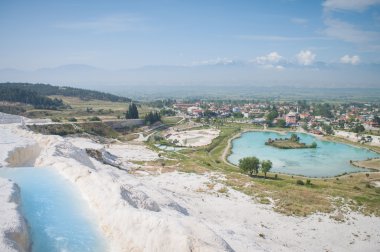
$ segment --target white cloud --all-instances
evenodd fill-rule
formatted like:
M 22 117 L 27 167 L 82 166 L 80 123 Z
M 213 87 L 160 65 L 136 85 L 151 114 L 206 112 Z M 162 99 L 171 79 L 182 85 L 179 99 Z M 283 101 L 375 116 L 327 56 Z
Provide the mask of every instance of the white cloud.
M 349 56 L 351 55 L 343 55 L 345 56 L 341 57 L 340 62 L 344 64 L 349 64 L 356 65 L 360 63 L 360 57 L 357 55 Z
M 83 21 L 78 21 L 62 22 L 55 25 L 55 27 L 70 30 L 87 30 L 95 32 L 121 32 L 126 31 L 139 30 L 142 28 L 141 23 L 142 19 L 134 16 L 122 15 L 115 15 L 113 16 L 101 17 L 101 18 Z
M 275 64 L 280 62 L 283 58 L 283 57 L 276 52 L 272 52 L 265 56 L 256 57 L 255 61 L 256 63 L 264 65 L 265 64 Z
M 324 32 L 328 36 L 335 38 L 340 39 L 344 41 L 362 45 L 377 44 L 380 39 L 380 33 L 373 31 L 362 30 L 358 27 L 348 23 L 336 19 L 328 18 L 324 21 L 327 27 Z
M 296 56 L 297 60 L 299 64 L 307 66 L 313 64 L 314 60 L 315 60 L 316 54 L 314 54 L 309 50 L 301 50 Z
M 277 42 L 296 41 L 321 40 L 329 40 L 329 38 L 325 37 L 292 37 L 282 36 L 262 35 L 241 35 L 237 36 L 238 39 L 256 41 L 273 41 Z
M 285 69 L 285 67 L 280 65 L 279 65 L 275 67 L 277 70 L 281 70 L 280 71 Z
M 337 11 L 341 10 L 350 11 L 356 11 L 361 12 L 374 5 L 380 4 L 380 0 L 326 0 L 323 4 L 324 10 L 327 11 Z
M 196 61 L 191 64 L 195 66 L 200 65 L 230 65 L 235 63 L 235 61 L 231 59 L 225 58 L 215 58 L 217 59 L 212 59 L 200 61 Z

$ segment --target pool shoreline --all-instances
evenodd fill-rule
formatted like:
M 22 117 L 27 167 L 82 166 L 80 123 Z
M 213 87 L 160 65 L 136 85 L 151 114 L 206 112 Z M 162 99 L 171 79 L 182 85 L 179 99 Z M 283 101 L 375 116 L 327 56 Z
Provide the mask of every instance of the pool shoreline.
M 101 231 L 90 209 L 82 195 L 78 194 L 72 186 L 70 181 L 63 177 L 56 169 L 50 168 L 28 167 L 9 167 L 0 169 L 0 177 L 8 180 L 18 188 L 18 207 L 19 213 L 25 220 L 29 238 L 29 249 L 24 251 L 55 251 L 55 249 L 61 250 L 78 251 L 107 251 L 107 247 L 105 237 L 101 235 Z
M 310 132 L 294 130 L 288 130 L 282 131 L 270 129 L 245 129 L 229 138 L 227 145 L 224 150 L 222 154 L 222 160 L 227 164 L 236 168 L 239 166 L 229 161 L 228 158 L 232 153 L 233 143 L 234 140 L 241 138 L 243 134 L 251 132 L 263 132 L 274 133 L 282 135 L 285 135 L 289 133 L 300 133 L 309 135 L 316 138 L 321 141 L 330 142 L 348 145 L 360 149 L 365 149 L 373 152 L 380 155 L 380 151 L 371 148 L 367 146 L 362 147 L 358 146 L 353 143 L 348 143 L 344 141 L 340 141 L 336 138 L 340 137 L 334 137 L 334 139 L 327 139 L 323 136 L 310 133 Z M 317 179 L 326 179 L 337 178 L 345 176 L 351 174 L 357 174 L 368 173 L 368 171 L 364 171 L 350 172 L 344 172 L 340 174 L 332 176 L 318 177 L 302 175 L 298 174 L 294 174 L 279 172 L 270 172 L 267 174 L 280 174 L 288 177 L 292 177 L 296 176 L 297 177 Z M 372 169 L 368 169 L 372 172 L 380 172 L 380 170 Z M 356 166 L 354 167 L 360 168 L 364 168 Z

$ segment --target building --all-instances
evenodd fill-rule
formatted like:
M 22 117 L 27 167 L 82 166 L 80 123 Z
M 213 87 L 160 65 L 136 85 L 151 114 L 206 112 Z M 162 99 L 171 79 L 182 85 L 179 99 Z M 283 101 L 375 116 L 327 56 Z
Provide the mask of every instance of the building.
M 295 125 L 297 122 L 297 115 L 296 113 L 291 111 L 292 112 L 290 112 L 286 115 L 285 120 L 287 125 Z
M 194 105 L 193 107 L 189 107 L 187 108 L 187 112 L 189 115 L 196 116 L 201 116 L 203 112 L 203 110 L 199 107 L 195 107 Z

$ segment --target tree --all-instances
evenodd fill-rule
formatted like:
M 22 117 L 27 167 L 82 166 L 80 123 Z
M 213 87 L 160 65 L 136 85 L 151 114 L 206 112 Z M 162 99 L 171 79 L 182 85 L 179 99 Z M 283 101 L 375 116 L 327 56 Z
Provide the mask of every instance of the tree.
M 322 128 L 325 132 L 326 134 L 331 135 L 334 133 L 334 132 L 331 125 L 326 124 L 322 124 Z
M 234 118 L 242 118 L 245 116 L 240 112 L 234 112 L 233 115 Z
M 131 103 L 129 106 L 129 108 L 127 112 L 126 113 L 126 119 L 138 119 L 139 117 L 139 115 L 137 107 L 134 103 Z
M 251 176 L 252 176 L 254 172 L 257 175 L 259 167 L 260 162 L 258 158 L 254 157 L 246 157 L 239 160 L 239 167 L 243 172 L 247 172 Z
M 290 140 L 294 142 L 298 142 L 299 141 L 299 137 L 296 135 L 298 134 L 292 133 L 290 139 Z
M 150 125 L 155 123 L 156 122 L 161 120 L 161 117 L 159 113 L 157 112 L 151 112 L 153 111 L 150 112 L 146 115 L 144 121 L 145 119 L 145 123 Z
M 278 113 L 276 109 L 274 109 L 270 111 L 266 116 L 266 120 L 270 123 L 277 117 L 278 117 Z
M 284 128 L 286 125 L 286 123 L 284 119 L 278 119 L 276 125 L 278 127 Z
M 329 118 L 333 118 L 333 115 L 331 111 L 331 105 L 327 103 L 322 103 L 324 104 L 316 104 L 314 108 L 314 115 L 318 115 Z
M 264 160 L 263 162 L 262 160 L 261 166 L 261 170 L 264 174 L 265 179 L 266 177 L 267 172 L 269 172 L 271 170 L 272 166 L 272 162 L 269 160 Z
M 362 124 L 358 124 L 353 128 L 353 132 L 358 133 L 364 132 L 365 130 L 364 126 Z
M 310 130 L 309 129 L 307 123 L 304 123 L 304 125 L 303 123 L 301 127 L 306 131 Z

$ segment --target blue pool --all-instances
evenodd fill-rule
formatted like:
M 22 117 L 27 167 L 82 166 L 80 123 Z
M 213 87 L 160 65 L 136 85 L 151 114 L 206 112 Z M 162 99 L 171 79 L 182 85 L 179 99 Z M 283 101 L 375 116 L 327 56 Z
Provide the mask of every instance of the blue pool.
M 350 164 L 350 160 L 363 160 L 369 158 L 380 157 L 380 155 L 364 148 L 358 148 L 350 145 L 320 140 L 308 134 L 298 134 L 302 142 L 309 144 L 316 142 L 318 147 L 315 149 L 280 149 L 270 146 L 264 145 L 268 138 L 281 138 L 290 137 L 291 133 L 285 135 L 272 132 L 246 132 L 240 137 L 232 141 L 232 154 L 228 157 L 228 161 L 234 164 L 238 164 L 239 159 L 249 156 L 255 156 L 261 160 L 271 160 L 273 164 L 272 172 L 276 172 L 313 177 L 329 177 L 349 173 L 367 171 L 364 169 L 355 167 Z
M 30 229 L 32 244 L 32 252 L 39 252 L 70 251 L 76 252 L 79 251 L 92 251 L 99 252 L 107 250 L 106 243 L 97 225 L 94 223 L 92 214 L 85 201 L 75 190 L 70 182 L 66 180 L 55 171 L 47 168 L 0 168 L 0 176 L 10 179 L 18 184 L 21 189 L 21 196 L 22 212 L 27 220 Z

